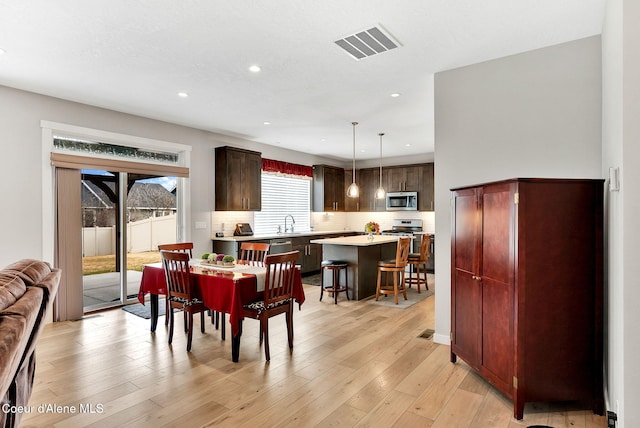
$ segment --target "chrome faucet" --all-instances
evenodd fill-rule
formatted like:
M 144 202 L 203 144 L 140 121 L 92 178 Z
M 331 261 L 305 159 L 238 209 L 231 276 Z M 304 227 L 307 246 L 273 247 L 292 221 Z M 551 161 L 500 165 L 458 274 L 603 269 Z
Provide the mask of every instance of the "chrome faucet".
M 287 233 L 288 231 L 287 222 L 287 218 L 289 218 L 290 217 L 292 221 L 290 232 L 294 233 L 294 228 L 295 220 L 293 216 L 289 214 L 290 215 L 286 215 L 284 221 L 284 232 Z

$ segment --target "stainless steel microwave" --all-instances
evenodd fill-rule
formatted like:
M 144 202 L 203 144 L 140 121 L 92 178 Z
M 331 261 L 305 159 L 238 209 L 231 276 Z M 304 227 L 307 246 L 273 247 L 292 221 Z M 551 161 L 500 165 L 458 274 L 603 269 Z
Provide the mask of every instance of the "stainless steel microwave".
M 386 196 L 386 210 L 393 211 L 393 210 L 400 211 L 404 210 L 409 211 L 418 211 L 417 192 L 389 192 Z

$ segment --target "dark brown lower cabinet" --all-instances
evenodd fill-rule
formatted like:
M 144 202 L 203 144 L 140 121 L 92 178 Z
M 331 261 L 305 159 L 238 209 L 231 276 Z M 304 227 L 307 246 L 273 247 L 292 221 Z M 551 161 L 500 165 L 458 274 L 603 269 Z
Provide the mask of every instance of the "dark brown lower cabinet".
M 591 407 L 595 413 L 603 414 L 603 180 L 561 179 L 513 179 L 505 181 L 452 189 L 453 202 L 451 296 L 451 360 L 454 364 L 459 357 L 475 369 L 480 375 L 514 402 L 514 417 L 522 420 L 525 402 L 576 401 Z

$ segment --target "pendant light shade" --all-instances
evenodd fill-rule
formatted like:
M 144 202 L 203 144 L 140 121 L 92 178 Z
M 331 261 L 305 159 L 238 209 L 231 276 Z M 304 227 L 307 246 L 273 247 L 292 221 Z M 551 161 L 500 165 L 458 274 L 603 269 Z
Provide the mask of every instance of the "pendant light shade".
M 379 180 L 379 186 L 375 193 L 375 198 L 378 199 L 384 199 L 386 193 L 382 185 L 382 140 L 384 133 L 379 133 L 380 141 L 380 159 Z
M 355 198 L 359 196 L 359 188 L 356 182 L 355 175 L 356 177 L 355 166 L 355 129 L 359 122 L 352 122 L 353 130 L 353 154 L 352 177 L 352 184 L 348 187 L 347 192 L 347 196 Z

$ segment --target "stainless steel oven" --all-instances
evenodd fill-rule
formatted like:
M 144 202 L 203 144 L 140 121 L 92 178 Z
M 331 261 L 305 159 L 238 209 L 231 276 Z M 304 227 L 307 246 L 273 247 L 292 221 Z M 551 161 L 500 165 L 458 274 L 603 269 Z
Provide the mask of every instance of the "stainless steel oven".
M 409 236 L 414 238 L 411 247 L 411 252 L 419 252 L 420 238 L 415 234 L 422 231 L 422 225 L 423 223 L 421 219 L 394 219 L 392 222 L 392 229 L 388 230 L 384 230 L 380 233 L 383 235 Z
M 386 198 L 386 210 L 391 211 L 417 211 L 418 207 L 417 196 L 417 192 L 388 192 Z

